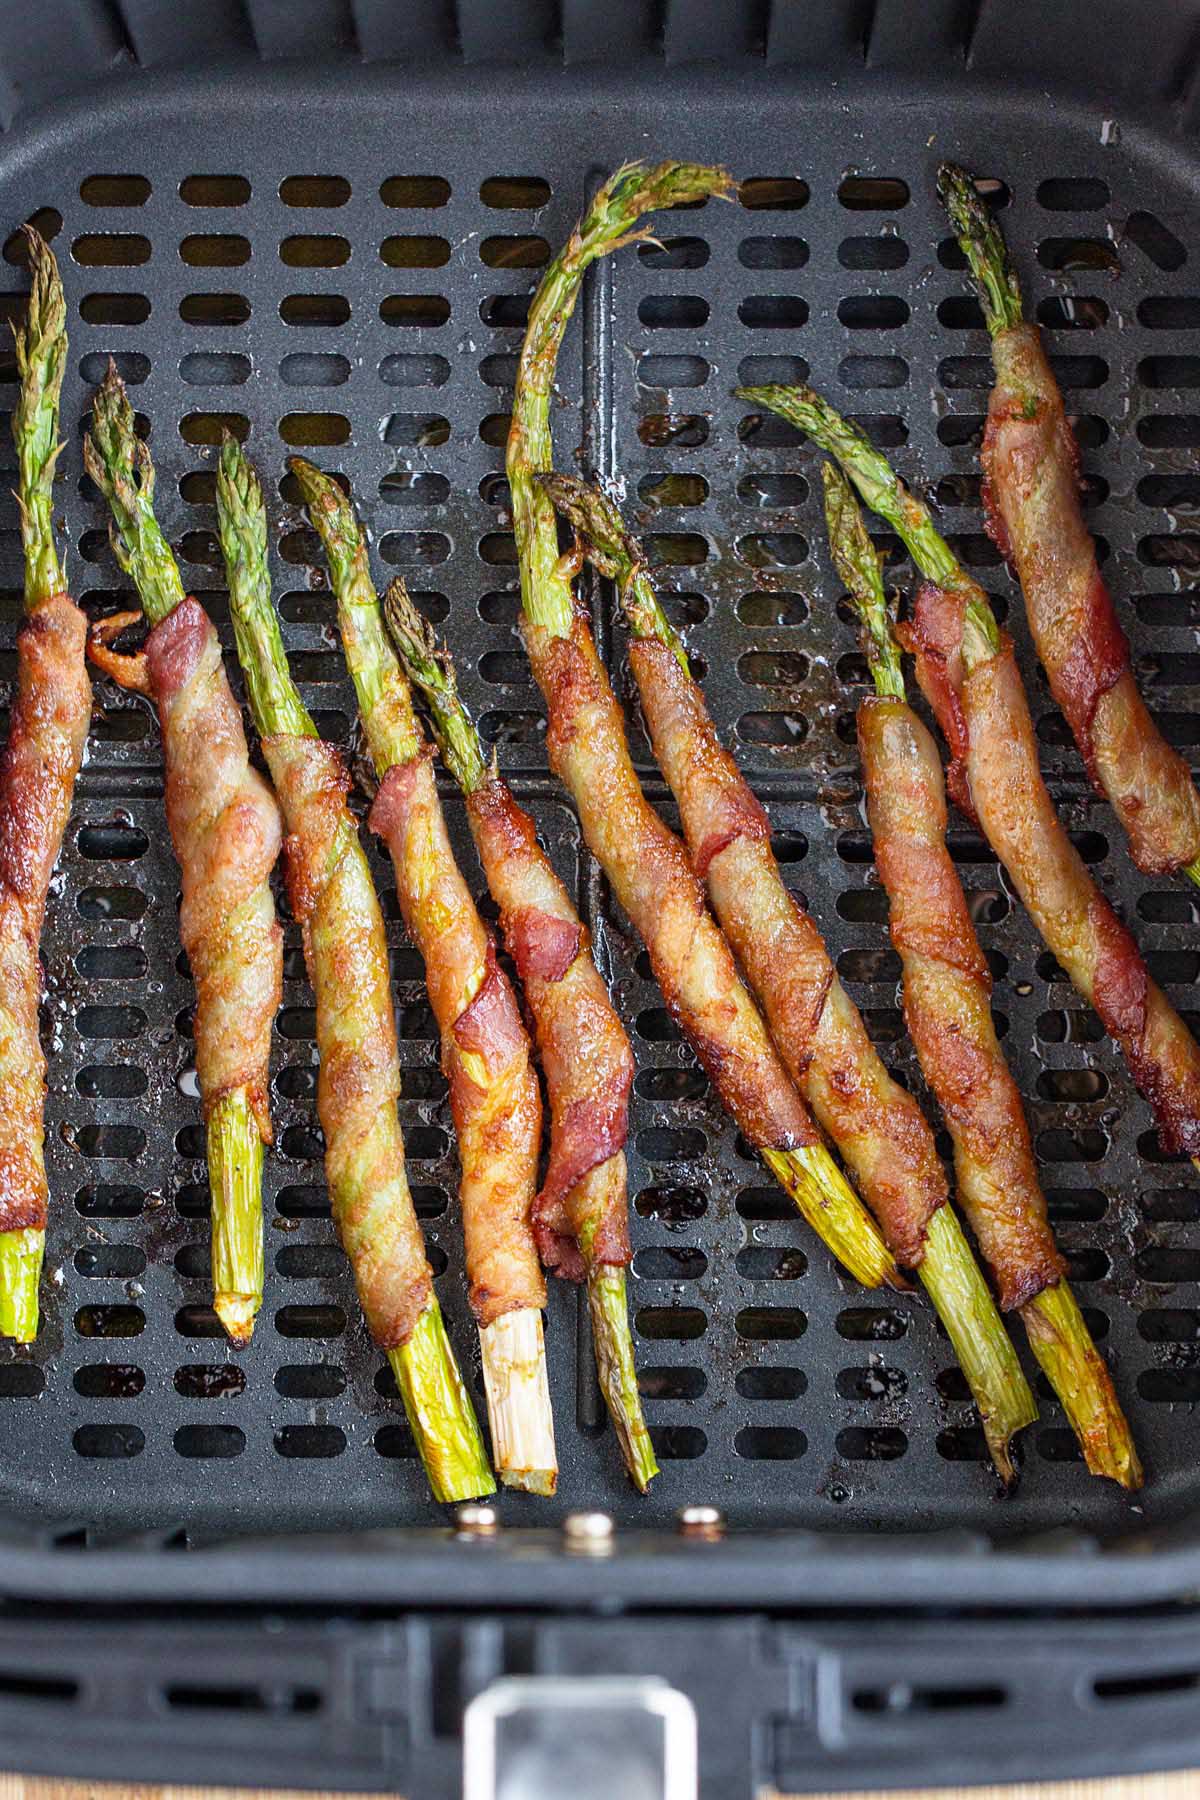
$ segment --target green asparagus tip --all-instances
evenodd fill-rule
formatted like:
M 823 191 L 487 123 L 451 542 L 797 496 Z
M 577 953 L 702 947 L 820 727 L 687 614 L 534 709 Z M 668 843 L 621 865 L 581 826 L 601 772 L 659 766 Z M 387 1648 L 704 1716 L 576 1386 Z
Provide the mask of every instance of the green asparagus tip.
M 451 1348 L 438 1301 L 431 1296 L 406 1343 L 387 1352 L 434 1498 L 441 1502 L 452 1503 L 490 1495 L 497 1489 L 485 1452 L 481 1432 Z
M 862 513 L 848 480 L 837 465 L 826 460 L 822 465 L 825 516 L 832 558 L 860 622 L 868 662 L 878 694 L 904 701 L 905 689 L 900 650 L 893 631 L 893 617 L 886 598 L 882 574 L 882 558 L 870 540 Z
M 0 1335 L 24 1344 L 33 1342 L 37 1335 L 39 1315 L 38 1293 L 44 1251 L 45 1233 L 37 1228 L 21 1228 L 0 1233 Z
M 1061 1402 L 1092 1474 L 1112 1479 L 1131 1492 L 1143 1485 L 1143 1471 L 1129 1426 L 1116 1395 L 1109 1370 L 1095 1346 L 1074 1295 L 1065 1279 L 1050 1287 L 1020 1309 L 1034 1353 Z
M 56 262 L 51 250 L 34 228 L 25 226 L 25 238 L 32 279 L 25 323 L 14 328 L 15 355 L 21 386 L 11 420 L 18 459 L 18 495 L 25 562 L 25 603 L 27 610 L 64 587 L 65 583 L 54 540 L 52 506 L 54 470 L 62 445 L 58 438 L 59 402 L 67 349 L 65 300 Z
M 1184 866 L 1182 872 L 1196 885 L 1200 888 L 1200 856 Z
M 587 1280 L 590 1316 L 600 1384 L 630 1478 L 640 1493 L 645 1493 L 659 1471 L 649 1430 L 644 1419 L 634 1360 L 627 1305 L 625 1269 L 619 1265 L 599 1264 L 589 1267 Z
M 937 182 L 939 195 L 947 209 L 959 246 L 965 256 L 977 290 L 989 333 L 993 335 L 1021 324 L 1023 315 L 1020 286 L 1000 230 L 972 178 L 961 168 L 949 162 L 940 165 Z
M 162 621 L 185 596 L 176 560 L 156 521 L 153 509 L 155 474 L 148 447 L 136 435 L 134 412 L 114 362 L 110 357 L 107 372 L 94 394 L 91 428 L 83 444 L 86 470 L 107 501 L 111 512 L 110 539 L 118 564 L 132 579 L 151 626 Z
M 447 769 L 466 794 L 474 793 L 487 780 L 487 767 L 478 733 L 458 693 L 456 670 L 448 648 L 439 645 L 434 630 L 415 605 L 402 578 L 397 575 L 384 593 L 383 606 L 385 621 L 398 656 L 408 678 L 424 697 L 433 734 Z
M 728 171 L 718 166 L 693 164 L 667 160 L 651 167 L 637 160 L 621 166 L 598 193 L 592 209 L 602 203 L 607 211 L 618 214 L 632 199 L 639 212 L 666 209 L 710 197 L 732 199 L 737 187 Z

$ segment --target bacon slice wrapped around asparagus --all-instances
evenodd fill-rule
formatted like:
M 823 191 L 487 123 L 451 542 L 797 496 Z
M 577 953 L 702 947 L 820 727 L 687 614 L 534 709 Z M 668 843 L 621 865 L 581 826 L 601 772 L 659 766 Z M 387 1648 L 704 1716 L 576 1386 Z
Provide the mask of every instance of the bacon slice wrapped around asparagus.
M 368 822 L 389 847 L 405 924 L 424 958 L 427 989 L 441 1035 L 441 1052 L 461 1158 L 460 1192 L 471 1305 L 478 1323 L 494 1465 L 504 1484 L 547 1495 L 555 1491 L 557 1468 L 542 1321 L 546 1292 L 531 1220 L 541 1136 L 541 1098 L 518 1003 L 451 850 L 426 741 L 413 711 L 411 689 L 388 639 L 359 521 L 338 483 L 301 457 L 290 462 L 329 560 L 342 640 L 379 786 Z
M 705 878 L 716 915 L 752 985 L 792 1077 L 849 1166 L 898 1263 L 917 1270 L 947 1329 L 973 1394 L 996 1466 L 1006 1481 L 1014 1475 L 1009 1445 L 1016 1432 L 1036 1418 L 1036 1406 L 995 1305 L 947 1200 L 946 1182 L 930 1130 L 914 1101 L 888 1075 L 839 980 L 815 924 L 786 887 L 772 850 L 767 816 L 718 735 L 698 684 L 691 676 L 685 649 L 661 609 L 637 545 L 608 498 L 570 476 L 546 475 L 538 478 L 601 572 L 614 579 L 633 635 L 630 658 L 657 759 L 676 797 L 693 864 Z
M 1182 870 L 1200 885 L 1200 795 L 1186 762 L 1164 739 L 1141 697 L 1131 667 L 1130 648 L 1100 570 L 1080 506 L 1076 441 L 1036 326 L 1024 321 L 1020 288 L 1000 230 L 966 172 L 947 163 L 939 172 L 939 186 L 980 299 L 991 341 L 995 375 L 982 451 L 987 528 L 1020 578 L 1033 637 L 1055 698 L 1066 718 L 1093 784 L 1110 802 L 1127 834 L 1134 863 L 1149 875 Z
M 559 558 L 554 507 L 533 477 L 553 461 L 548 405 L 558 350 L 589 262 L 632 238 L 635 221 L 647 210 L 725 192 L 729 180 L 720 170 L 665 163 L 649 171 L 635 164 L 612 175 L 548 269 L 532 301 L 517 373 L 506 460 L 520 573 L 525 645 L 548 708 L 550 763 L 574 796 L 588 846 L 604 869 L 623 907 L 645 942 L 666 1001 L 742 1131 L 835 1255 L 867 1286 L 898 1279 L 893 1259 L 869 1217 L 827 1151 L 785 1070 L 713 920 L 682 843 L 645 801 L 626 746 L 624 720 L 595 648 L 586 615 L 576 608 L 572 585 L 578 562 Z
M 86 618 L 67 594 L 54 539 L 52 487 L 57 456 L 59 400 L 67 347 L 63 290 L 53 255 L 37 232 L 27 226 L 25 240 L 33 278 L 26 324 L 14 333 L 20 390 L 12 421 L 19 473 L 18 497 L 25 566 L 23 622 L 17 637 L 17 669 L 8 740 L 0 764 L 0 1335 L 32 1343 L 38 1330 L 38 1293 L 48 1213 L 48 1190 L 43 1157 L 45 1073 L 38 1018 L 41 979 L 39 945 L 51 875 L 61 847 L 88 731 L 92 696 L 85 663 Z
M 939 1101 L 954 1143 L 958 1195 L 998 1287 L 1001 1307 L 1019 1311 L 1040 1364 L 1063 1404 L 1090 1470 L 1134 1490 L 1143 1482 L 1140 1462 L 1108 1372 L 1072 1294 L 1048 1218 L 1025 1112 L 992 1023 L 990 971 L 974 930 L 963 890 L 946 844 L 947 811 L 941 764 L 933 738 L 907 703 L 900 651 L 885 597 L 880 562 L 849 484 L 837 465 L 824 463 L 825 511 L 833 559 L 858 615 L 876 694 L 859 705 L 858 737 L 877 867 L 890 901 L 890 935 L 902 962 L 905 1017 L 926 1078 Z
M 385 595 L 386 620 L 409 678 L 424 696 L 444 762 L 464 794 L 472 833 L 533 1020 L 551 1108 L 550 1158 L 533 1216 L 543 1260 L 565 1278 L 586 1280 L 600 1383 L 630 1477 L 642 1493 L 658 1469 L 638 1390 L 627 1310 L 625 1270 L 630 1260 L 625 1146 L 634 1063 L 631 1047 L 592 957 L 589 935 L 537 838 L 533 821 L 516 802 L 494 766 L 487 766 L 474 724 L 459 697 L 453 664 L 397 579 Z
M 384 925 L 355 820 L 347 805 L 349 775 L 338 752 L 320 739 L 291 677 L 270 591 L 266 514 L 259 480 L 234 438 L 225 437 L 217 477 L 217 513 L 238 651 L 252 712 L 280 799 L 288 834 L 285 844 L 289 895 L 316 1000 L 319 1069 L 317 1107 L 325 1142 L 325 1166 L 333 1214 L 352 1268 L 368 1328 L 388 1357 L 435 1499 L 454 1502 L 495 1491 L 479 1428 L 447 1335 L 407 1180 L 397 1106 L 401 1086 Z
M 809 388 L 742 389 L 743 398 L 781 413 L 837 460 L 869 506 L 898 533 L 926 580 L 916 599 L 913 622 L 902 630 L 902 642 L 915 654 L 918 678 L 947 739 L 953 758 L 947 780 L 952 796 L 977 819 L 1049 948 L 1121 1049 L 1135 1082 L 1156 1118 L 1163 1150 L 1200 1158 L 1200 1046 L 1150 975 L 1135 941 L 1088 873 L 1060 821 L 1040 773 L 1034 730 L 1010 639 L 997 625 L 985 592 L 966 573 L 934 526 L 927 508 L 910 493 L 862 433 Z
M 181 935 L 196 986 L 195 1035 L 197 1077 L 205 1114 L 210 1185 L 214 1309 L 235 1345 L 250 1340 L 263 1289 L 261 1190 L 264 1144 L 270 1142 L 269 1059 L 272 1028 L 281 997 L 282 938 L 268 881 L 282 845 L 279 811 L 270 789 L 249 763 L 241 712 L 230 690 L 215 629 L 197 600 L 185 595 L 176 561 L 156 522 L 153 509 L 154 472 L 147 447 L 136 438 L 132 408 L 113 363 L 94 398 L 92 426 L 83 450 L 87 471 L 110 505 L 112 546 L 120 566 L 133 580 L 151 629 L 143 651 L 131 657 L 112 650 L 110 640 L 139 616 L 120 613 L 94 627 L 89 654 L 107 675 L 154 698 L 162 730 L 168 823 L 182 878 Z

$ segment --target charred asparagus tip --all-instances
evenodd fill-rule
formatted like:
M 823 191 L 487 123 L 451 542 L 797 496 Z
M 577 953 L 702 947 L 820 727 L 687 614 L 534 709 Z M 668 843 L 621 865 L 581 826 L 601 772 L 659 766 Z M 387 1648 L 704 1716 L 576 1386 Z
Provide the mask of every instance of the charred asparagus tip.
M 628 1314 L 625 1269 L 618 1265 L 596 1264 L 589 1267 L 587 1279 L 590 1316 L 599 1380 L 630 1478 L 641 1494 L 646 1492 L 652 1479 L 660 1472 L 649 1431 L 645 1422 L 636 1373 Z
M 541 1313 L 533 1307 L 515 1309 L 479 1329 L 482 1363 L 494 1468 L 504 1485 L 547 1496 L 556 1492 L 557 1463 Z
M 489 775 L 478 733 L 458 693 L 456 672 L 449 650 L 439 647 L 432 627 L 415 606 L 401 577 L 396 577 L 386 591 L 383 603 L 385 620 L 399 659 L 409 679 L 424 697 L 432 729 L 447 769 L 466 795 L 473 793 L 485 784 Z
M 574 477 L 549 471 L 534 477 L 559 513 L 574 527 L 577 545 L 600 573 L 616 583 L 622 606 L 635 637 L 655 638 L 669 648 L 686 674 L 690 674 L 685 648 L 658 601 L 640 545 L 624 524 L 617 506 L 600 490 Z
M 494 1494 L 495 1484 L 487 1459 L 477 1421 L 450 1346 L 438 1301 L 431 1295 L 406 1343 L 387 1352 L 434 1499 L 449 1503 Z
M 1143 1471 L 1130 1429 L 1115 1392 L 1109 1371 L 1095 1346 L 1072 1290 L 1065 1280 L 1045 1290 L 1020 1310 L 1035 1354 L 1061 1402 L 1080 1445 L 1090 1473 L 1109 1478 L 1132 1492 L 1142 1487 Z
M 880 1233 L 828 1151 L 820 1144 L 794 1150 L 762 1149 L 760 1155 L 804 1217 L 849 1272 L 865 1287 L 890 1286 L 901 1289 L 906 1285 Z
M 878 695 L 904 701 L 905 687 L 899 646 L 894 635 L 882 577 L 881 559 L 870 540 L 860 508 L 847 479 L 837 465 L 826 460 L 822 465 L 825 516 L 832 558 L 860 621 L 867 659 Z
M 938 192 L 948 212 L 958 242 L 975 283 L 989 333 L 993 335 L 1021 324 L 1023 315 L 1020 287 L 1002 235 L 973 179 L 961 167 L 944 162 L 938 173 Z
M 211 1242 L 214 1309 L 232 1342 L 240 1346 L 250 1341 L 263 1293 L 262 1185 L 263 1145 L 259 1127 L 244 1088 L 221 1096 L 209 1114 L 206 1143 L 211 1197 Z
M 0 1335 L 24 1344 L 33 1342 L 37 1335 L 39 1315 L 39 1285 L 44 1253 L 45 1233 L 37 1228 L 20 1228 L 0 1233 Z
M 956 1217 L 947 1203 L 936 1210 L 928 1226 L 925 1254 L 918 1273 L 946 1329 L 974 1399 L 991 1457 L 1006 1487 L 1016 1481 L 1010 1446 L 1015 1434 L 1038 1418 L 1038 1409 L 1007 1332 Z
M 25 605 L 27 610 L 64 588 L 64 578 L 54 541 L 52 510 L 54 470 L 62 446 L 58 439 L 59 402 L 67 349 L 65 300 L 55 258 L 37 231 L 27 224 L 25 234 L 32 279 L 25 324 L 14 328 L 15 355 L 21 386 L 11 423 L 18 460 L 18 498 L 25 562 Z

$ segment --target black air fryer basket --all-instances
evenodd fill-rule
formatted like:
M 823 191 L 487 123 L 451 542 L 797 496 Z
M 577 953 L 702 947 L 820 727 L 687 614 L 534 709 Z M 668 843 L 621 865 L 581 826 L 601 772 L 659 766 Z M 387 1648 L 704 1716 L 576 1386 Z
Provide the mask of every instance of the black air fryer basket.
M 986 844 L 959 824 L 952 841 L 996 976 L 996 1010 L 1032 1119 L 1052 1209 L 1090 1325 L 1110 1357 L 1151 1477 L 1137 1503 L 1087 1477 L 1060 1409 L 1045 1389 L 1015 1497 L 999 1499 L 976 1422 L 930 1307 L 843 1282 L 714 1103 L 544 764 L 543 711 L 522 650 L 502 448 L 528 294 L 602 174 L 633 155 L 727 162 L 743 191 L 657 221 L 660 238 L 595 267 L 560 360 L 557 456 L 619 479 L 705 676 L 713 711 L 770 812 L 787 877 L 804 896 L 891 1067 L 923 1093 L 898 1008 L 897 971 L 863 817 L 852 721 L 865 673 L 823 549 L 816 457 L 806 441 L 732 397 L 737 383 L 812 377 L 937 500 L 944 526 L 1016 632 L 1050 781 L 1082 852 L 1187 1017 L 1200 975 L 1200 902 L 1183 884 L 1139 878 L 1047 695 L 1013 586 L 981 528 L 977 455 L 990 375 L 986 338 L 933 187 L 946 155 L 988 179 L 1078 427 L 1089 516 L 1147 688 L 1171 741 L 1200 754 L 1200 176 L 1197 0 L 405 0 L 50 0 L 0 15 L 0 186 L 5 231 L 32 217 L 59 253 L 70 309 L 61 490 L 73 590 L 93 616 L 126 603 L 79 445 L 91 388 L 113 354 L 153 442 L 163 525 L 231 649 L 212 501 L 215 447 L 226 424 L 245 437 L 268 485 L 275 585 L 295 674 L 324 734 L 352 746 L 354 713 L 321 558 L 283 465 L 294 447 L 351 478 L 381 575 L 398 567 L 454 645 L 468 700 L 588 917 L 639 1060 L 631 1138 L 636 1348 L 662 1475 L 644 1500 L 628 1488 L 598 1395 L 578 1292 L 555 1283 L 546 1323 L 563 1474 L 555 1501 L 504 1494 L 494 1535 L 457 1531 L 430 1501 L 395 1390 L 362 1325 L 321 1180 L 312 1003 L 291 925 L 274 1063 L 278 1151 L 268 1159 L 267 1298 L 251 1348 L 233 1354 L 209 1309 L 207 1190 L 156 722 L 143 703 L 97 681 L 97 714 L 44 940 L 52 1209 L 41 1336 L 31 1351 L 0 1349 L 0 1762 L 55 1774 L 387 1788 L 431 1800 L 459 1791 L 463 1710 L 501 1678 L 658 1676 L 694 1703 L 708 1800 L 802 1789 L 1200 1764 L 1200 1183 L 1188 1164 L 1165 1159 L 1123 1066 L 1030 928 Z M 468 1344 L 454 1152 L 431 1015 L 385 864 L 374 857 L 393 950 L 410 1167 L 454 1341 Z M 9 645 L 20 613 L 20 545 L 6 467 L 0 598 Z M 11 238 L 0 275 L 5 315 L 21 317 L 26 280 Z M 597 634 L 626 696 L 622 645 L 597 596 Z M 631 708 L 634 748 L 651 796 L 674 816 Z M 563 1521 L 590 1510 L 614 1524 L 586 1550 Z M 456 797 L 446 797 L 458 849 L 482 889 Z M 679 1511 L 702 1502 L 722 1520 L 689 1535 Z

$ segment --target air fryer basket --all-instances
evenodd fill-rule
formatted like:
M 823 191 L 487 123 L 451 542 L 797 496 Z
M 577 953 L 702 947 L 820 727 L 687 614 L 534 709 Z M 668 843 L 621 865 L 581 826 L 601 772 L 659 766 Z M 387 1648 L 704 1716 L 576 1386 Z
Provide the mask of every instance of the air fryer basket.
M 234 1355 L 208 1307 L 207 1195 L 156 725 L 143 703 L 97 682 L 96 719 L 44 941 L 52 1215 L 41 1336 L 31 1351 L 1 1350 L 0 1590 L 29 1609 L 72 1602 L 417 1607 L 405 1623 L 286 1641 L 308 1674 L 266 1675 L 256 1638 L 111 1636 L 107 1676 L 71 1672 L 91 1639 L 79 1621 L 46 1628 L 47 1693 L 0 1683 L 0 1724 L 89 1706 L 118 1773 L 213 1773 L 210 1711 L 139 1718 L 147 1666 L 244 1668 L 257 1717 L 224 1741 L 222 1769 L 307 1780 L 444 1781 L 457 1702 L 500 1670 L 648 1664 L 696 1693 L 719 1668 L 743 1668 L 721 1702 L 755 1720 L 756 1769 L 783 1784 L 915 1775 L 909 1747 L 939 1737 L 944 1760 L 923 1773 L 993 1772 L 1022 1707 L 1059 1720 L 1060 1766 L 1177 1759 L 1200 1653 L 1188 1621 L 1069 1640 L 1072 1684 L 1048 1685 L 1054 1626 L 1018 1672 L 1008 1638 L 910 1621 L 903 1653 L 934 1671 L 899 1700 L 890 1637 L 766 1635 L 768 1611 L 929 1603 L 990 1608 L 1184 1604 L 1198 1582 L 1194 1521 L 1200 1513 L 1200 1187 L 1188 1164 L 1164 1160 L 1123 1066 L 1033 933 L 985 844 L 961 825 L 952 837 L 996 978 L 996 1012 L 1031 1115 L 1052 1209 L 1089 1322 L 1111 1359 L 1151 1474 L 1136 1504 L 1089 1478 L 1047 1389 L 1015 1498 L 998 1500 L 974 1417 L 928 1306 L 844 1283 L 714 1105 L 544 763 L 542 708 L 521 647 L 502 448 L 527 295 L 601 174 L 633 154 L 723 161 L 746 182 L 739 201 L 684 210 L 592 273 L 559 368 L 558 458 L 618 478 L 705 676 L 714 713 L 771 813 L 778 850 L 893 1070 L 923 1093 L 898 1010 L 897 973 L 861 806 L 852 721 L 865 674 L 825 556 L 812 448 L 731 396 L 737 382 L 812 377 L 936 498 L 945 527 L 1016 632 L 1050 781 L 1082 851 L 1186 1017 L 1200 972 L 1200 905 L 1182 885 L 1139 878 L 1045 691 L 1012 584 L 981 529 L 977 453 L 989 381 L 988 346 L 932 185 L 947 154 L 988 178 L 1078 426 L 1090 521 L 1166 735 L 1196 751 L 1200 407 L 1200 188 L 1189 59 L 1196 5 L 1162 7 L 1151 34 L 1136 5 L 934 4 L 544 4 L 230 1 L 69 0 L 0 26 L 0 173 L 6 229 L 31 216 L 59 252 L 70 307 L 61 491 L 73 590 L 94 616 L 127 602 L 79 449 L 91 387 L 113 354 L 151 437 L 163 525 L 233 657 L 211 492 L 221 427 L 243 434 L 264 476 L 274 528 L 273 573 L 296 679 L 327 737 L 353 745 L 353 709 L 320 555 L 283 466 L 294 448 L 347 475 L 372 534 L 376 573 L 398 568 L 454 645 L 469 701 L 589 918 L 638 1057 L 631 1153 L 637 1354 L 663 1475 L 644 1500 L 629 1491 L 600 1405 L 577 1291 L 555 1283 L 546 1322 L 563 1474 L 554 1503 L 505 1494 L 495 1544 L 455 1543 L 428 1497 L 397 1396 L 361 1324 L 322 1186 L 311 999 L 291 925 L 274 1069 L 278 1151 L 268 1159 L 267 1298 L 251 1348 Z M 374 858 L 393 948 L 410 1166 L 455 1343 L 469 1356 L 451 1128 L 417 953 L 406 943 L 386 864 Z M 510 1610 L 612 1600 L 665 1613 L 657 1626 L 520 1623 Z M 409 1669 L 353 1764 L 330 1748 L 362 1713 L 363 1666 Z M 619 1527 L 611 1558 L 570 1561 L 553 1529 L 568 1512 L 599 1506 Z M 4 500 L 0 600 L 9 644 L 21 609 L 15 505 Z M 670 1532 L 680 1506 L 716 1503 L 733 1531 L 727 1542 L 683 1545 Z M 708 1745 L 713 1794 L 745 1780 L 750 1753 Z M 12 240 L 0 275 L 6 315 L 20 317 L 25 283 Z M 626 695 L 623 645 L 597 594 L 597 635 Z M 632 738 L 649 793 L 674 816 L 631 707 Z M 712 1662 L 697 1666 L 691 1606 L 709 1609 Z M 1119 1728 L 1097 1725 L 1106 1680 L 1126 1705 Z M 458 804 L 446 796 L 457 848 L 480 882 Z M 817 1668 L 838 1670 L 836 1715 L 818 1702 Z M 443 1604 L 471 1610 L 472 1624 L 437 1623 Z

